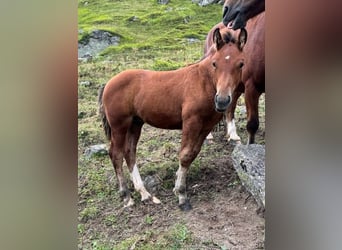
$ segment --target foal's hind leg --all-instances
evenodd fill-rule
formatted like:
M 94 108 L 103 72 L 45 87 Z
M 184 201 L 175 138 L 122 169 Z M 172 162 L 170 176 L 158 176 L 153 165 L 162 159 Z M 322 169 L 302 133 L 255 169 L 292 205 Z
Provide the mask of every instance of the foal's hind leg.
M 125 137 L 126 133 L 119 132 L 115 133 L 114 134 L 112 130 L 111 142 L 110 151 L 109 149 L 109 154 L 113 164 L 118 182 L 119 188 L 119 193 L 122 198 L 123 198 L 125 205 L 126 206 L 132 206 L 134 203 L 133 199 L 131 198 L 130 193 L 127 187 L 126 181 L 124 177 L 122 165 L 123 165 L 123 152 L 125 140 Z
M 228 141 L 232 140 L 235 141 L 240 142 L 241 140 L 236 131 L 235 120 L 234 118 L 237 102 L 242 93 L 238 91 L 235 91 L 233 94 L 232 99 L 232 103 L 230 104 L 228 109 L 226 113 L 226 118 L 227 134 L 226 134 Z
M 136 149 L 138 141 L 140 137 L 142 127 L 143 123 L 139 121 L 133 121 L 131 126 L 127 133 L 125 147 L 125 159 L 131 175 L 135 190 L 139 192 L 141 195 L 141 200 L 144 201 L 149 199 L 152 198 L 152 201 L 157 204 L 161 203 L 160 200 L 153 196 L 153 198 L 151 195 L 146 189 L 141 178 L 136 162 Z

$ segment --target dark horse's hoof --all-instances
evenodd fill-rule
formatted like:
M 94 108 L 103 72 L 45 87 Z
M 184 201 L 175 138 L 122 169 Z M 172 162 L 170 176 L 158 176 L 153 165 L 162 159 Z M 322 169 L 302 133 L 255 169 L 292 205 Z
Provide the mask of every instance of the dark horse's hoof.
M 183 211 L 188 211 L 192 209 L 192 207 L 189 201 L 190 200 L 186 200 L 186 202 L 184 203 L 179 205 L 179 208 Z

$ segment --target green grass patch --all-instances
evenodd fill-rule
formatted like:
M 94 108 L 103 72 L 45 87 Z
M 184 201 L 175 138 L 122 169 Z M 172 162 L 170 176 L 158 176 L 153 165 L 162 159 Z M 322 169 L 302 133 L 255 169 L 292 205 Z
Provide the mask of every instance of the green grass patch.
M 102 56 L 109 55 L 134 49 L 142 50 L 151 48 L 180 49 L 179 44 L 186 38 L 195 38 L 203 41 L 211 27 L 220 21 L 220 16 L 222 9 L 222 5 L 212 5 L 205 7 L 201 7 L 189 1 L 172 1 L 167 5 L 159 5 L 156 0 L 142 1 L 114 1 L 98 0 L 90 2 L 79 1 L 78 15 L 79 25 L 79 41 L 85 41 L 90 32 L 96 29 L 101 29 L 119 35 L 121 38 L 119 46 L 110 47 L 101 53 Z
M 87 221 L 87 220 L 95 218 L 98 214 L 99 212 L 98 208 L 94 206 L 90 206 L 85 208 L 79 213 L 80 219 L 82 221 Z
M 170 249 L 180 249 L 185 245 L 191 242 L 192 238 L 191 232 L 190 231 L 185 224 L 181 223 L 179 223 L 175 225 L 171 231 L 170 235 L 167 235 L 167 237 L 172 244 Z
M 172 61 L 156 60 L 153 65 L 152 68 L 154 70 L 160 71 L 173 70 L 177 69 L 183 66 L 181 63 L 174 62 Z

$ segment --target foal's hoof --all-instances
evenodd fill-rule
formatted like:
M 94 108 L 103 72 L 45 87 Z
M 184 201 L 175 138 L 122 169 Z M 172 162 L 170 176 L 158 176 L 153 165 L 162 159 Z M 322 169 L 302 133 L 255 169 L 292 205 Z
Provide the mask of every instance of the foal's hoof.
M 235 144 L 241 144 L 241 140 L 239 136 L 239 138 L 232 138 L 230 137 L 226 140 L 229 142 Z
M 124 206 L 125 208 L 132 207 L 134 205 L 134 201 L 131 196 L 130 198 L 129 196 L 129 199 L 125 199 L 124 201 L 125 205 Z
M 142 200 L 142 203 L 145 204 L 161 204 L 161 201 L 157 198 L 154 196 L 150 196 L 149 198 Z
M 152 198 L 153 203 L 156 204 L 161 204 L 161 201 L 159 199 L 154 196 Z
M 179 208 L 183 211 L 188 211 L 192 209 L 192 207 L 188 199 L 184 202 L 186 203 L 180 204 L 179 203 Z

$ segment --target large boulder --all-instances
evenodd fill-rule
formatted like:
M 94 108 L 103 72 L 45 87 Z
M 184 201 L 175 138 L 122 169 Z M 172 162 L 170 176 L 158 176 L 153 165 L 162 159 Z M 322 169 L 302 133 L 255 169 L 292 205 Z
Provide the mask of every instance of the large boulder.
M 246 188 L 253 196 L 259 205 L 265 207 L 265 146 L 256 144 L 246 145 L 238 144 L 234 149 L 232 155 L 233 165 L 236 170 L 239 177 L 242 183 Z

